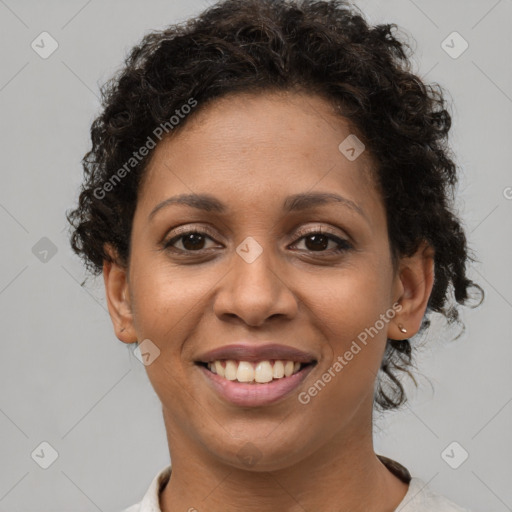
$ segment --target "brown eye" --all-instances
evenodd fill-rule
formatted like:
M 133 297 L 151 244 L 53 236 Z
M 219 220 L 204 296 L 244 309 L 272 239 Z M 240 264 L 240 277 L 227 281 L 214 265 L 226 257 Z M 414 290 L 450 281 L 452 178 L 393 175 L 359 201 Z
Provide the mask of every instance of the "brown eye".
M 186 250 L 198 250 L 203 249 L 205 241 L 204 236 L 198 233 L 191 233 L 182 237 L 183 241 L 181 242 Z
M 327 253 L 337 253 L 346 251 L 352 248 L 351 244 L 346 240 L 340 238 L 334 235 L 324 232 L 320 229 L 316 229 L 315 231 L 311 231 L 300 238 L 296 244 L 303 240 L 304 242 L 305 250 L 310 252 Z M 328 247 L 331 242 L 331 248 Z
M 305 242 L 307 249 L 315 251 L 319 250 L 322 251 L 328 248 L 329 242 L 329 237 L 319 234 L 308 235 L 306 238 L 305 236 Z
M 197 231 L 189 231 L 172 238 L 164 243 L 164 249 L 175 249 L 179 252 L 197 252 L 205 249 L 206 240 L 208 239 L 212 240 L 213 239 L 204 233 Z M 181 247 L 176 247 L 177 243 L 181 243 Z

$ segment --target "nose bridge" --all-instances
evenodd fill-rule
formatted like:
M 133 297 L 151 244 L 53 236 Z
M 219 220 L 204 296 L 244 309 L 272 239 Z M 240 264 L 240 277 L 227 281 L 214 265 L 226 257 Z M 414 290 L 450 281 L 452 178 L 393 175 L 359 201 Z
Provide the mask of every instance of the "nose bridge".
M 279 277 L 271 241 L 266 243 L 259 237 L 260 242 L 254 237 L 247 237 L 237 246 L 236 251 L 233 255 L 232 268 L 223 282 L 220 292 L 217 296 L 215 307 L 217 315 L 236 315 L 247 323 L 252 325 L 261 324 L 267 318 L 279 314 L 289 316 L 295 314 L 297 306 L 294 295 L 285 279 Z
M 270 293 L 275 291 L 274 281 L 278 278 L 275 275 L 275 259 L 272 253 L 273 248 L 271 244 L 259 237 L 260 243 L 253 237 L 249 236 L 242 241 L 236 248 L 236 255 L 233 259 L 233 271 L 236 276 L 236 280 L 241 282 L 246 286 L 250 286 L 265 287 Z

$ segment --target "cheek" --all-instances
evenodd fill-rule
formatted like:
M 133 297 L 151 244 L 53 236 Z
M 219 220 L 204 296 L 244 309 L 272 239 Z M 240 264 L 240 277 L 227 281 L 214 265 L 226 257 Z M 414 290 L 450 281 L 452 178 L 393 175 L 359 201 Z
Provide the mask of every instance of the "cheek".
M 357 337 L 364 329 L 373 325 L 387 308 L 390 286 L 387 277 L 387 272 L 385 268 L 372 270 L 369 265 L 359 265 L 336 273 L 332 273 L 312 279 L 302 279 L 296 281 L 301 290 L 301 298 L 324 328 L 327 339 L 334 341 L 333 348 L 337 347 L 342 350 L 346 342 Z
M 322 368 L 321 382 L 317 382 L 316 387 L 317 391 L 311 389 L 311 395 L 318 394 L 315 400 L 349 404 L 358 400 L 368 391 L 372 391 L 374 381 L 380 366 L 387 338 L 387 332 L 392 316 L 386 315 L 388 304 L 385 299 L 390 291 L 380 273 L 358 272 L 351 272 L 339 279 L 331 278 L 322 283 L 318 281 L 308 296 L 310 307 L 313 313 L 312 317 L 322 332 L 325 342 L 324 361 Z
M 202 287 L 196 285 L 195 281 L 185 281 L 169 276 L 169 272 L 154 266 L 150 272 L 139 273 L 133 287 L 133 312 L 135 329 L 139 340 L 149 339 L 158 347 L 159 355 L 153 362 L 145 367 L 149 381 L 161 402 L 167 409 L 176 411 L 178 417 L 181 411 L 188 410 L 187 403 L 195 391 L 189 388 L 190 380 L 187 375 L 192 364 L 183 360 L 183 355 L 187 340 L 197 328 L 200 312 L 204 307 L 201 300 L 205 293 Z
M 190 271 L 186 272 L 169 265 L 153 263 L 148 270 L 134 268 L 133 274 L 132 291 L 133 302 L 132 307 L 137 334 L 153 340 L 164 350 L 177 345 L 172 341 L 177 341 L 179 347 L 180 333 L 186 333 L 191 323 L 197 323 L 197 314 L 205 309 L 204 302 L 214 281 L 205 274 L 198 271 L 194 274 Z
M 192 266 L 180 268 L 163 262 L 152 261 L 145 265 L 142 257 L 132 259 L 133 263 L 131 282 L 133 319 L 138 340 L 150 339 L 158 348 L 161 354 L 154 362 L 146 367 L 147 374 L 155 390 L 162 402 L 168 405 L 172 402 L 183 401 L 181 397 L 190 396 L 181 392 L 189 383 L 190 377 L 187 373 L 193 364 L 191 360 L 193 356 L 188 340 L 202 336 L 204 331 L 205 316 L 211 309 L 209 302 L 212 289 L 219 278 L 217 272 Z
M 139 340 L 149 339 L 160 351 L 158 357 L 149 365 L 145 367 L 148 376 L 155 391 L 163 403 L 177 402 L 183 394 L 178 392 L 187 382 L 186 373 L 190 366 L 183 361 L 183 351 L 187 340 L 197 328 L 200 318 L 200 314 L 204 309 L 203 299 L 206 294 L 205 287 L 196 280 L 180 279 L 179 272 L 174 271 L 172 276 L 168 269 L 153 264 L 150 271 L 133 268 L 132 295 L 132 309 L 134 326 Z

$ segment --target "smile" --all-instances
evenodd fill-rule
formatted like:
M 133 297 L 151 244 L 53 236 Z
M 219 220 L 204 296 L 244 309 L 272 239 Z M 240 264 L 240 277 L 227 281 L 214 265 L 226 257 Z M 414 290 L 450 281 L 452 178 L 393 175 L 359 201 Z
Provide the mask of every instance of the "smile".
M 215 348 L 197 355 L 194 362 L 201 372 L 206 383 L 216 396 L 227 402 L 243 407 L 254 407 L 268 405 L 285 398 L 298 388 L 318 362 L 318 356 L 312 352 L 301 350 L 290 345 L 258 342 L 254 340 L 240 340 L 240 342 Z
M 216 360 L 209 363 L 198 363 L 197 366 L 201 371 L 208 386 L 222 400 L 240 407 L 258 407 L 267 406 L 290 396 L 294 391 L 298 391 L 302 383 L 316 365 L 316 361 L 309 363 L 303 363 L 279 360 L 268 360 L 251 362 L 231 360 Z
M 255 361 L 217 360 L 206 364 L 206 367 L 213 373 L 229 381 L 237 381 L 241 383 L 253 383 L 264 384 L 279 379 L 287 378 L 299 372 L 306 364 L 297 361 L 269 360 Z

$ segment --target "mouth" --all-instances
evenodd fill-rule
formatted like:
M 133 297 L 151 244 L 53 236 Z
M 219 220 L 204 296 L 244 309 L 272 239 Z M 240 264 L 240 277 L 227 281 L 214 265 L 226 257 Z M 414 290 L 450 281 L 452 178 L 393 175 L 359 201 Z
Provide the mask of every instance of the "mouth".
M 218 359 L 213 361 L 207 362 L 198 361 L 196 364 L 203 367 L 208 371 L 227 381 L 256 385 L 262 385 L 283 379 L 287 379 L 303 371 L 307 368 L 316 365 L 317 361 L 303 362 L 288 360 L 267 360 L 253 361 L 235 360 L 231 359 L 225 360 Z
M 200 355 L 195 359 L 195 364 L 200 370 L 207 385 L 222 400 L 241 407 L 252 407 L 265 406 L 284 399 L 292 394 L 301 384 L 318 362 L 317 356 L 313 353 L 300 350 L 292 346 L 272 343 L 265 343 L 243 340 L 238 343 L 216 348 Z

